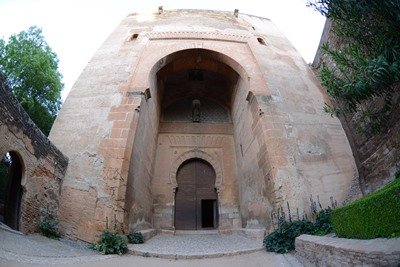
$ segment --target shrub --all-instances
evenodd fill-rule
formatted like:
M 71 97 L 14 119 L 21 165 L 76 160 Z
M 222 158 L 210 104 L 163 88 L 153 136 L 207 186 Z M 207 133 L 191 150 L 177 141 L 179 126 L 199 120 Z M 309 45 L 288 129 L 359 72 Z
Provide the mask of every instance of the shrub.
M 92 244 L 90 246 L 91 249 L 99 251 L 103 254 L 117 254 L 121 255 L 127 252 L 127 238 L 125 235 L 116 233 L 117 232 L 111 232 L 111 231 L 107 229 L 100 235 L 100 239 L 98 243 Z
M 39 226 L 40 232 L 43 235 L 49 238 L 56 239 L 58 239 L 60 236 L 58 229 L 58 221 L 52 217 L 50 216 L 45 216 L 40 222 Z
M 395 237 L 400 236 L 400 179 L 396 179 L 383 188 L 373 193 L 345 206 L 336 209 L 332 211 L 332 223 L 335 233 L 340 237 L 353 238 L 368 239 L 380 237 Z
M 291 222 L 285 221 L 280 224 L 277 230 L 274 231 L 268 235 L 264 239 L 263 244 L 267 251 L 281 253 L 286 253 L 290 251 L 295 249 L 295 238 L 303 234 L 314 234 L 314 225 L 312 222 L 304 220 L 295 221 Z
M 331 222 L 331 216 L 332 210 L 331 208 L 327 208 L 320 211 L 316 214 L 316 219 L 314 224 L 315 230 L 315 235 L 325 235 L 333 232 L 333 228 Z
M 137 232 L 133 232 L 128 235 L 128 239 L 130 243 L 135 244 L 140 244 L 144 243 L 144 238 L 142 234 L 143 233 Z

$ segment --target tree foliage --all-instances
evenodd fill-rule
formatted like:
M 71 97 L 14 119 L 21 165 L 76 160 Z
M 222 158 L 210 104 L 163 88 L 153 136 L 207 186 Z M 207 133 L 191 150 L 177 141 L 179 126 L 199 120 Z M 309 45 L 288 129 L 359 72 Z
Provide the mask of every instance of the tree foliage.
M 308 2 L 309 6 L 313 7 L 332 21 L 332 30 L 341 43 L 333 46 L 328 43 L 323 45 L 324 54 L 333 64 L 322 65 L 321 74 L 321 79 L 329 94 L 335 99 L 342 103 L 342 107 L 325 106 L 326 111 L 337 114 L 348 111 L 353 112 L 357 111 L 360 115 L 359 121 L 364 133 L 373 133 L 379 131 L 380 127 L 387 120 L 395 100 L 394 93 L 400 81 L 400 1 L 396 0 L 317 0 Z M 379 98 L 384 100 L 382 104 L 378 105 L 373 101 Z
M 30 27 L 27 31 L 23 31 L 18 34 L 12 36 L 6 41 L 0 38 L 0 74 L 5 78 L 6 82 L 28 114 L 41 130 L 47 135 L 61 106 L 61 98 L 60 96 L 63 85 L 61 81 L 61 75 L 58 71 L 58 60 L 57 55 L 53 52 L 44 39 L 41 28 L 35 27 Z

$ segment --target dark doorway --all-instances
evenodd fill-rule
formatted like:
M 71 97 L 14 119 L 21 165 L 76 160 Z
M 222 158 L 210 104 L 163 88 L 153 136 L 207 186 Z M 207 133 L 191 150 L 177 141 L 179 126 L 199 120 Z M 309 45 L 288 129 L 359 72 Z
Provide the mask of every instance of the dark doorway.
M 204 161 L 199 159 L 193 159 L 182 164 L 177 173 L 177 180 L 178 186 L 175 198 L 175 229 L 180 230 L 189 230 L 212 229 L 217 228 L 218 221 L 217 200 L 217 194 L 215 188 L 215 173 L 211 165 Z
M 21 185 L 22 175 L 22 164 L 20 159 L 18 155 L 14 152 L 10 152 L 1 158 L 0 169 L 0 219 L 7 225 L 11 228 L 15 230 L 19 230 L 20 207 L 23 190 Z
M 202 223 L 202 228 L 215 228 L 216 210 L 216 200 L 214 199 L 205 199 L 201 200 Z

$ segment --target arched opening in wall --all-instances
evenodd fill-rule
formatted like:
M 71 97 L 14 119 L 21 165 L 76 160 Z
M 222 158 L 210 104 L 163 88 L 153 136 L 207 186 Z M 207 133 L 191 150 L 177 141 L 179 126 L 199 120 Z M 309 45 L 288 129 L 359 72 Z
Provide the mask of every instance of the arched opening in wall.
M 186 161 L 179 167 L 176 178 L 178 186 L 176 190 L 175 199 L 175 221 L 174 225 L 176 230 L 192 230 L 215 229 L 218 227 L 218 199 L 215 187 L 215 171 L 209 163 L 200 159 L 191 159 Z
M 131 41 L 133 41 L 137 39 L 139 35 L 140 34 L 135 33 L 134 35 L 133 33 L 129 39 Z
M 22 162 L 19 156 L 16 152 L 11 151 L 2 156 L 0 166 L 0 221 L 4 223 L 11 228 L 15 230 L 19 230 L 20 214 L 20 210 L 21 202 L 23 191 L 21 184 L 22 177 L 23 173 L 23 167 Z
M 218 207 L 222 209 L 228 206 L 238 208 L 237 197 L 233 192 L 237 192 L 236 175 L 236 167 L 232 117 L 232 104 L 239 76 L 237 72 L 224 62 L 224 56 L 213 51 L 201 49 L 188 49 L 170 55 L 163 59 L 164 66 L 156 72 L 156 92 L 159 105 L 159 113 L 158 142 L 155 162 L 154 195 L 166 194 L 167 198 L 157 198 L 154 202 L 154 220 L 155 228 L 163 228 L 179 230 L 194 230 L 215 229 L 222 225 L 232 225 L 228 218 L 231 214 L 220 217 L 218 213 Z M 208 165 L 200 160 L 193 160 L 182 166 L 178 173 L 176 194 L 169 195 L 164 192 L 168 187 L 167 182 L 159 180 L 164 173 L 170 173 L 175 167 L 163 164 L 163 159 L 168 155 L 172 161 L 189 151 L 197 150 L 209 156 L 218 162 L 223 162 L 233 169 L 232 174 L 227 177 L 227 185 L 218 197 L 224 200 L 225 195 L 230 194 L 226 202 L 217 200 L 215 188 L 215 171 L 208 171 L 214 173 L 213 182 L 207 185 L 208 189 L 206 196 L 202 197 L 199 192 L 203 191 L 197 172 L 206 172 Z M 193 172 L 192 180 L 183 180 L 180 176 L 191 168 Z M 165 215 L 172 212 L 174 216 L 170 222 L 164 221 Z M 174 207 L 168 206 L 170 202 L 175 203 Z M 224 169 L 223 165 L 217 167 Z M 204 170 L 198 169 L 203 166 Z M 171 187 L 170 192 L 175 189 Z
M 245 69 L 238 62 L 227 56 L 215 51 L 204 49 L 187 49 L 178 51 L 158 59 L 149 72 L 149 89 L 152 97 L 146 101 L 141 101 L 135 137 L 132 150 L 132 158 L 129 168 L 125 207 L 130 230 L 142 228 L 154 228 L 160 230 L 172 231 L 180 227 L 175 228 L 176 165 L 181 163 L 179 159 L 188 153 L 193 152 L 193 158 L 197 158 L 196 154 L 206 155 L 218 170 L 218 206 L 219 216 L 215 217 L 219 222 L 203 229 L 236 229 L 242 223 L 239 211 L 240 191 L 238 176 L 244 156 L 236 152 L 241 144 L 245 143 L 243 150 L 245 155 L 247 146 L 254 137 L 247 129 L 251 129 L 253 118 L 246 100 L 250 79 Z M 212 208 L 213 202 L 205 200 L 204 207 Z M 198 217 L 191 216 L 197 223 Z
M 265 45 L 267 45 L 264 39 L 260 37 L 257 38 L 257 39 L 259 43 L 259 44 L 267 46 Z
M 231 108 L 232 96 L 238 77 L 237 73 L 227 65 L 217 60 L 209 53 L 201 49 L 192 49 L 179 52 L 179 57 L 167 64 L 157 72 L 157 85 L 159 98 L 161 106 L 160 113 L 161 129 L 168 124 L 174 123 L 180 125 L 179 123 L 195 123 L 228 124 L 232 123 L 230 112 Z

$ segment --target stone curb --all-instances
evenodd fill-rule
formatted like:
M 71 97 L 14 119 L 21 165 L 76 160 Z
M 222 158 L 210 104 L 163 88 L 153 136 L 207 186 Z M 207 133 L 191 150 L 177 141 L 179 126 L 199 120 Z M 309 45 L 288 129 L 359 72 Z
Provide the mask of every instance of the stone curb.
M 30 255 L 20 254 L 10 251 L 2 250 L 0 253 L 0 259 L 27 264 L 45 265 L 49 266 L 50 265 L 55 266 L 69 264 L 76 264 L 88 262 L 94 262 L 112 258 L 117 256 L 113 255 L 93 255 L 71 256 L 48 256 Z
M 400 238 L 387 239 L 383 238 L 369 239 L 364 240 L 358 239 L 349 239 L 334 237 L 321 236 L 301 235 L 295 239 L 296 255 L 297 259 L 305 265 L 310 266 L 328 266 L 332 264 L 339 266 L 398 266 L 400 259 Z
M 3 230 L 16 234 L 24 236 L 26 236 L 25 234 L 19 231 L 15 230 L 4 224 L 0 222 L 0 229 Z
M 128 254 L 146 257 L 151 257 L 167 259 L 198 259 L 213 258 L 217 258 L 227 256 L 232 256 L 246 254 L 250 254 L 255 252 L 262 251 L 265 249 L 261 247 L 261 248 L 245 250 L 235 251 L 219 252 L 215 253 L 193 254 L 167 254 L 152 252 L 148 252 L 131 249 L 128 249 L 127 255 Z

